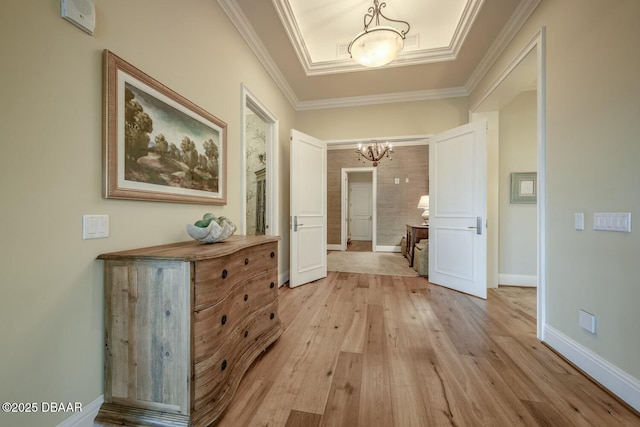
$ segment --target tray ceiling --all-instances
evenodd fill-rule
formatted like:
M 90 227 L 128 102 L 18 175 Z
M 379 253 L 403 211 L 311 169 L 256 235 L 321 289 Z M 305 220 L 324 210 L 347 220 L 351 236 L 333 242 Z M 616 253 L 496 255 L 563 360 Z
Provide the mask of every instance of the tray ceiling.
M 412 26 L 405 41 L 405 48 L 397 59 L 385 67 L 369 69 L 358 64 L 350 58 L 346 49 L 353 37 L 363 29 L 365 13 L 373 6 L 373 0 L 326 0 L 322 2 L 312 2 L 308 0 L 217 0 L 223 9 L 293 105 L 299 109 L 355 104 L 437 98 L 466 95 L 475 77 L 501 44 L 505 44 L 535 8 L 541 0 L 387 0 L 382 12 L 389 18 L 406 21 Z M 382 20 L 381 25 L 395 25 Z

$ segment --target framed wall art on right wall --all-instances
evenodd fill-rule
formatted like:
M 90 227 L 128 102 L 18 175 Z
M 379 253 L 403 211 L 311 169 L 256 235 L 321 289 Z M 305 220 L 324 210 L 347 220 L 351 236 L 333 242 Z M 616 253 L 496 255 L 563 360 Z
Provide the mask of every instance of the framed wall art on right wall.
M 511 173 L 511 193 L 510 202 L 513 204 L 535 204 L 537 201 L 537 172 L 525 172 L 523 173 Z

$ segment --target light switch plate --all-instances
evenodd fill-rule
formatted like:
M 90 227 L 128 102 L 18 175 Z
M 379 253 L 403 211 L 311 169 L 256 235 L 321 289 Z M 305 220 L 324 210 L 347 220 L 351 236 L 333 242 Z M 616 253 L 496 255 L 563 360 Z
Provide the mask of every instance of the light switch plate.
M 594 213 L 593 224 L 593 229 L 603 231 L 631 232 L 631 213 Z
M 583 231 L 584 229 L 584 213 L 575 213 L 574 216 L 574 225 L 576 230 Z
M 105 238 L 109 237 L 109 215 L 83 215 L 83 240 L 92 239 Z

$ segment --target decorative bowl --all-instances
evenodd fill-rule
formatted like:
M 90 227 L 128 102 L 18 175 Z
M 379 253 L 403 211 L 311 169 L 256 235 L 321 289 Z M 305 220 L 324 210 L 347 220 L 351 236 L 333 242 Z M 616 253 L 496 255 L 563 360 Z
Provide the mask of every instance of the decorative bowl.
M 210 222 L 210 224 L 206 227 L 199 227 L 192 224 L 187 224 L 186 227 L 188 234 L 194 239 L 204 243 L 215 243 L 224 241 L 236 231 L 236 226 L 232 222 L 226 219 L 219 224 L 215 220 Z

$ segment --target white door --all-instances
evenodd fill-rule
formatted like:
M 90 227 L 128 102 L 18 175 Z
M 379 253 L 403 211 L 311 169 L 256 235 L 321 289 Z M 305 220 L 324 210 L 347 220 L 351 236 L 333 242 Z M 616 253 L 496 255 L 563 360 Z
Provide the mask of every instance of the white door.
M 359 182 L 350 183 L 349 217 L 350 225 L 351 240 L 368 241 L 372 241 L 372 232 L 371 228 L 372 220 L 372 187 L 371 183 Z
M 430 205 L 429 236 L 429 281 L 433 283 L 486 299 L 487 293 L 486 266 L 487 252 L 486 223 L 486 129 L 487 123 L 483 120 L 446 131 L 432 138 L 429 144 L 429 183 Z
M 326 237 L 327 233 L 326 182 L 327 163 L 326 144 L 322 141 L 292 129 L 291 133 L 290 198 L 291 225 L 290 230 L 290 287 L 301 285 L 327 276 L 327 250 Z

